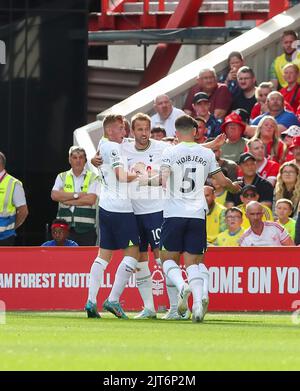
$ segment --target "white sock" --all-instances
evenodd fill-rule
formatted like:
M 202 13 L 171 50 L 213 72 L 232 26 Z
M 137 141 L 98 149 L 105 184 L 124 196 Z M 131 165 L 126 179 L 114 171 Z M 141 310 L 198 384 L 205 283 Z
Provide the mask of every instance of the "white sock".
M 89 287 L 88 298 L 91 302 L 96 303 L 97 301 L 97 296 L 102 280 L 104 272 L 108 264 L 109 263 L 99 257 L 97 257 L 91 267 L 90 274 Z
M 108 298 L 109 301 L 115 302 L 119 302 L 119 299 L 129 279 L 133 273 L 134 269 L 136 269 L 138 261 L 134 258 L 129 256 L 124 256 L 118 268 L 115 276 L 115 280 L 112 289 Z
M 172 310 L 177 311 L 178 299 L 178 291 L 176 287 L 167 276 L 165 276 L 165 280 L 167 293 L 169 300 L 170 306 L 170 310 Z
M 180 292 L 185 283 L 183 278 L 181 269 L 180 268 L 176 263 L 174 260 L 168 260 L 163 262 L 163 270 L 167 278 L 168 277 L 169 278 L 173 285 L 175 285 L 178 291 Z
M 193 298 L 193 304 L 195 304 L 200 303 L 202 298 L 203 284 L 203 280 L 202 280 L 198 265 L 192 265 L 186 268 L 188 279 L 189 286 L 192 292 Z
M 162 267 L 162 262 L 160 258 L 156 258 L 155 260 L 156 264 L 160 267 Z
M 152 288 L 152 277 L 149 268 L 148 260 L 144 262 L 139 262 L 137 266 L 139 270 L 136 272 L 137 284 L 138 289 L 142 298 L 144 304 L 144 308 L 146 308 L 150 310 L 151 311 L 155 312 L 153 297 Z
M 208 297 L 208 293 L 209 279 L 209 272 L 205 265 L 202 263 L 201 262 L 198 266 L 200 271 L 201 277 L 203 280 L 203 296 Z

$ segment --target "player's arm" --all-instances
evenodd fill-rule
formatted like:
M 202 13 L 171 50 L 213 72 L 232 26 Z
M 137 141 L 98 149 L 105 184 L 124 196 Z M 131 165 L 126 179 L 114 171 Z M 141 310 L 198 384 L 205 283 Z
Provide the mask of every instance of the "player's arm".
M 214 150 L 212 149 L 218 149 L 224 144 L 226 140 L 226 136 L 225 133 L 222 133 L 219 135 L 213 140 L 203 144 L 200 145 L 207 148 Z
M 139 177 L 138 180 L 140 185 L 143 186 L 161 186 L 166 187 L 166 184 L 168 179 L 170 175 L 170 167 L 168 166 L 163 165 L 160 169 L 159 173 L 156 174 L 151 176 L 151 172 L 147 172 Z
M 137 178 L 138 178 L 138 174 L 134 172 L 128 172 L 124 170 L 123 166 L 116 166 L 114 170 L 116 177 L 120 183 L 121 182 L 127 183 L 131 182 Z
M 211 175 L 217 182 L 219 185 L 225 188 L 230 192 L 233 193 L 237 193 L 241 191 L 241 188 L 238 182 L 233 182 L 228 178 L 224 175 L 222 171 L 219 171 L 214 174 Z
M 103 160 L 102 156 L 101 156 L 99 151 L 97 151 L 93 158 L 91 160 L 91 164 L 97 168 L 103 164 Z

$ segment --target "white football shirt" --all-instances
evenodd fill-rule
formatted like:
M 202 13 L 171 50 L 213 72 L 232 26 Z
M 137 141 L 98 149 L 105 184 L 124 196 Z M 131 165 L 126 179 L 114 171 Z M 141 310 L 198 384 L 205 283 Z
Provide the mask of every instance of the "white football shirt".
M 134 142 L 125 142 L 120 146 L 125 160 L 127 157 L 127 162 L 129 169 L 133 169 L 135 167 L 140 167 L 141 169 L 150 170 L 152 177 L 156 172 L 159 176 L 160 167 L 162 162 L 162 154 L 165 149 L 169 147 L 169 144 L 161 141 L 154 140 L 150 140 L 148 148 L 143 150 L 136 149 Z M 133 208 L 134 214 L 140 215 L 144 214 L 155 213 L 163 210 L 164 198 L 164 192 L 161 186 L 158 187 L 154 186 L 140 186 L 137 181 L 130 183 L 130 196 Z
M 259 236 L 252 231 L 251 227 L 246 230 L 239 240 L 240 246 L 282 246 L 282 242 L 288 238 L 289 236 L 288 232 L 279 224 L 275 222 L 271 222 L 267 221 L 268 222 L 263 222 L 264 226 L 262 233 Z
M 182 142 L 179 144 L 168 148 L 164 151 L 162 159 L 162 165 L 167 167 L 171 170 L 169 179 L 167 185 L 167 189 L 166 200 L 164 206 L 164 218 L 172 217 L 204 218 L 208 209 L 203 188 L 208 175 L 217 173 L 221 170 L 215 158 L 214 154 L 211 150 L 193 142 Z
M 122 157 L 121 144 L 110 141 L 106 138 L 102 137 L 99 143 L 98 150 L 103 160 L 103 164 L 99 168 L 99 173 L 101 181 L 101 191 L 99 201 L 99 206 L 104 209 L 111 212 L 128 213 L 133 211 L 131 201 L 129 197 L 128 187 L 128 183 L 119 182 L 115 174 L 115 168 L 122 166 L 126 172 L 127 170 L 127 162 Z

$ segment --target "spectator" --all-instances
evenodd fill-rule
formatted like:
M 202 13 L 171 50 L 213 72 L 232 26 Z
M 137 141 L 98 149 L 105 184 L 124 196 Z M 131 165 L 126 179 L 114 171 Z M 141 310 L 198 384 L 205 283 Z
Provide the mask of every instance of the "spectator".
M 251 67 L 243 66 L 238 70 L 237 74 L 237 78 L 239 90 L 235 95 L 233 99 L 231 110 L 234 110 L 238 108 L 243 108 L 249 113 L 249 117 L 253 107 L 257 101 L 255 96 L 256 86 L 255 87 L 256 81 L 255 75 Z
M 259 195 L 256 186 L 252 185 L 248 185 L 244 186 L 241 192 L 240 198 L 242 202 L 243 203 L 237 206 L 241 210 L 243 218 L 242 227 L 245 230 L 249 228 L 250 227 L 250 223 L 246 215 L 246 208 L 249 202 L 254 201 L 258 201 L 259 197 Z M 273 221 L 273 215 L 271 209 L 265 205 L 262 204 L 263 210 L 263 215 L 262 220 L 265 221 Z
M 125 118 L 124 119 L 124 124 L 125 132 L 125 136 L 126 138 L 131 137 L 132 137 L 131 132 L 130 122 Z
M 69 224 L 63 219 L 54 219 L 51 225 L 51 230 L 52 240 L 48 241 L 47 241 L 40 246 L 78 246 L 78 244 L 72 240 L 68 240 L 69 232 Z
M 162 140 L 165 136 L 166 138 L 166 132 L 164 128 L 160 126 L 156 126 L 158 127 L 153 127 L 151 130 L 151 138 L 157 140 Z
M 272 91 L 267 98 L 267 103 L 268 111 L 252 120 L 251 125 L 258 125 L 261 119 L 267 115 L 273 116 L 278 125 L 278 128 L 280 133 L 288 128 L 293 125 L 300 126 L 300 124 L 295 114 L 286 110 L 284 107 L 284 99 L 281 93 L 277 91 Z
M 266 158 L 265 155 L 265 148 L 263 142 L 260 138 L 253 138 L 247 142 L 247 147 L 250 153 L 254 156 L 256 160 L 257 172 L 261 177 L 265 179 L 271 183 L 274 188 L 279 170 L 279 163 Z
M 168 95 L 164 94 L 156 97 L 154 101 L 154 108 L 156 112 L 151 118 L 151 128 L 159 126 L 164 128 L 166 132 L 166 137 L 171 137 L 175 136 L 175 120 L 179 117 L 185 114 L 181 109 L 174 107 Z
M 253 246 L 257 247 L 268 246 L 295 246 L 293 241 L 285 229 L 279 224 L 275 222 L 262 222 L 263 214 L 263 207 L 259 202 L 255 201 L 250 201 L 246 208 L 246 214 L 250 222 L 250 228 L 247 229 L 241 237 L 239 242 L 241 246 Z
M 86 151 L 78 146 L 72 146 L 69 151 L 69 162 L 71 166 L 71 170 L 60 173 L 57 177 L 51 193 L 52 200 L 59 203 L 58 207 L 57 218 L 64 218 L 70 225 L 70 233 L 69 237 L 81 246 L 92 246 L 96 244 L 96 209 L 99 180 L 98 176 L 85 168 L 86 160 Z
M 275 207 L 275 212 L 278 219 L 277 222 L 286 229 L 292 239 L 295 240 L 295 235 L 296 221 L 290 217 L 293 212 L 293 205 L 292 201 L 288 199 L 283 198 L 278 200 L 277 201 Z
M 207 138 L 207 131 L 206 122 L 204 118 L 199 116 L 194 119 L 197 121 L 198 125 L 197 131 L 195 136 L 194 139 L 196 143 L 201 144 L 206 142 Z
M 223 206 L 215 202 L 215 192 L 213 187 L 209 186 L 204 186 L 204 193 L 208 207 L 208 212 L 206 216 L 207 242 L 211 244 L 215 241 L 218 234 L 226 229 L 225 222 L 225 214 L 226 208 Z
M 288 199 L 292 201 L 294 207 L 293 212 L 293 216 L 296 212 L 300 198 L 300 169 L 295 163 L 291 162 L 285 162 L 280 168 L 279 173 L 277 177 L 277 182 L 275 188 L 275 197 L 276 201 L 282 198 Z
M 298 40 L 298 36 L 296 32 L 292 30 L 287 30 L 282 33 L 281 39 L 281 45 L 284 52 L 279 56 L 277 56 L 271 65 L 270 74 L 270 79 L 273 84 L 275 89 L 279 89 L 288 86 L 283 76 L 283 69 L 286 64 L 292 62 L 299 66 L 300 62 L 300 54 L 296 50 L 296 46 L 294 42 Z
M 245 129 L 245 125 L 242 121 L 241 117 L 236 113 L 231 113 L 230 115 L 226 116 L 225 120 L 221 126 L 222 131 L 226 134 L 227 138 L 225 142 L 221 148 L 221 156 L 225 159 L 232 160 L 236 163 L 239 159 L 240 155 L 244 150 L 246 145 L 246 139 L 242 137 L 243 133 Z
M 232 181 L 236 181 L 237 180 L 237 176 L 238 166 L 233 160 L 225 159 L 221 157 L 221 147 L 216 147 L 212 149 L 215 154 L 216 159 L 224 174 L 226 176 L 232 180 Z
M 270 208 L 272 208 L 273 196 L 273 186 L 259 175 L 256 172 L 256 159 L 251 153 L 247 152 L 240 155 L 239 166 L 242 172 L 241 185 L 242 189 L 246 185 L 252 185 L 256 186 L 257 191 L 259 195 L 259 201 Z M 236 194 L 227 193 L 226 204 L 227 207 L 236 206 L 240 204 L 240 193 Z
M 274 86 L 273 86 L 272 82 L 263 82 L 259 84 L 259 85 L 256 89 L 255 94 L 257 102 L 254 105 L 252 109 L 250 114 L 250 118 L 253 119 L 260 115 L 265 113 L 268 111 L 267 102 L 267 97 L 269 93 L 273 91 Z
M 204 92 L 209 96 L 210 108 L 211 113 L 218 119 L 223 120 L 230 108 L 232 103 L 232 96 L 228 89 L 226 85 L 217 82 L 217 76 L 214 68 L 205 68 L 200 71 L 197 80 L 198 84 L 190 90 L 187 96 L 184 106 L 184 111 L 188 114 L 194 116 L 196 114 L 193 110 L 192 102 L 195 94 L 199 92 Z
M 284 78 L 287 83 L 287 86 L 281 89 L 280 88 L 280 93 L 284 96 L 284 100 L 288 102 L 292 108 L 292 112 L 296 113 L 300 102 L 300 85 L 297 80 L 298 80 L 299 76 L 299 69 L 297 65 L 292 63 L 289 63 L 284 66 L 283 70 L 283 74 Z
M 261 118 L 256 129 L 253 139 L 261 139 L 264 145 L 265 152 L 264 153 L 266 157 L 281 164 L 281 163 L 285 161 L 286 151 L 286 147 L 282 140 L 279 137 L 279 132 L 277 123 L 272 116 L 267 115 Z
M 28 210 L 26 202 L 25 193 L 22 184 L 19 180 L 8 174 L 5 168 L 6 166 L 6 158 L 4 153 L 0 152 L 0 246 L 13 246 L 15 243 L 16 229 L 20 227 L 24 222 L 28 215 Z
M 300 136 L 300 127 L 295 125 L 293 125 L 288 128 L 288 129 L 281 133 L 281 137 L 283 141 L 289 150 L 290 147 L 293 143 L 293 138 L 299 136 Z M 289 156 L 286 156 L 286 161 L 292 160 L 294 157 L 294 156 L 290 150 L 287 155 L 289 154 L 290 156 L 290 158 L 287 157 Z
M 231 94 L 234 95 L 238 92 L 239 88 L 237 80 L 237 73 L 240 68 L 245 65 L 244 63 L 244 59 L 241 53 L 237 51 L 235 51 L 230 53 L 227 60 L 228 62 L 228 67 L 226 73 L 222 74 L 220 78 L 219 77 L 219 82 L 222 83 L 226 84 Z
M 235 247 L 239 246 L 239 240 L 245 230 L 241 227 L 242 221 L 242 212 L 236 207 L 231 207 L 225 211 L 225 221 L 227 229 L 219 234 L 218 234 L 214 244 L 216 246 L 231 247 Z
M 175 145 L 179 142 L 178 141 L 176 137 L 164 137 L 161 141 L 165 142 L 171 145 Z
M 196 117 L 200 117 L 204 118 L 206 122 L 207 132 L 207 137 L 215 137 L 221 133 L 221 121 L 216 119 L 214 115 L 209 112 L 210 102 L 209 103 L 209 98 L 207 94 L 202 92 L 196 93 L 193 99 L 193 109 L 196 114 Z
M 295 164 L 300 170 L 300 136 L 298 136 L 293 138 L 293 141 L 289 148 L 294 157 L 294 159 L 290 161 L 290 162 Z
M 209 185 L 210 185 L 214 188 L 215 192 L 215 201 L 219 204 L 223 206 L 225 206 L 226 199 L 228 191 L 226 188 L 221 185 L 212 177 L 208 179 Z M 225 176 L 228 177 L 228 175 L 227 170 L 222 168 L 222 171 Z

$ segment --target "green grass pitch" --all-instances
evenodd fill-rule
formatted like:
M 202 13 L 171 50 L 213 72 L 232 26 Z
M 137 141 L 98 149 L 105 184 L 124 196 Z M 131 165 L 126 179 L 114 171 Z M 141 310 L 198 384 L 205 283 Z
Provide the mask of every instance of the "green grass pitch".
M 118 319 L 107 313 L 104 314 L 102 319 L 87 319 L 84 312 L 11 312 L 6 314 L 6 324 L 0 324 L 0 370 L 179 370 L 300 370 L 300 326 L 293 323 L 290 314 L 229 314 L 212 313 L 207 315 L 203 324 L 194 324 L 190 321 L 134 320 L 132 313 L 129 320 Z

